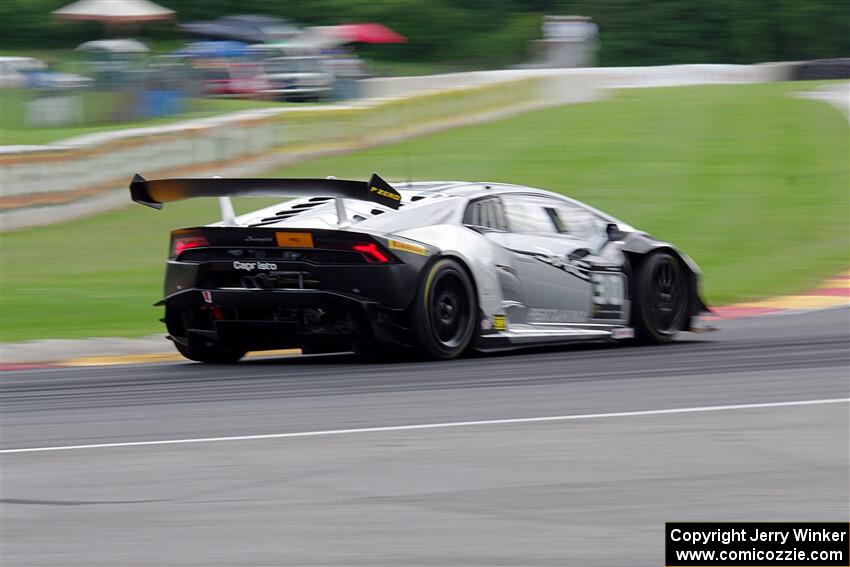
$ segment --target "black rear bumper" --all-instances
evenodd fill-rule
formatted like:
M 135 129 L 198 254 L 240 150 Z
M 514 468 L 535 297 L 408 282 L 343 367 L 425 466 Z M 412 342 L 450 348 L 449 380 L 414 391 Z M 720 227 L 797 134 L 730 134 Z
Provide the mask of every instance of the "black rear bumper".
M 297 347 L 314 352 L 349 350 L 358 343 L 386 343 L 409 344 L 406 317 L 420 282 L 420 277 L 435 251 L 422 245 L 419 252 L 393 252 L 389 242 L 382 236 L 345 230 L 305 229 L 301 232 L 267 228 L 200 227 L 176 231 L 172 236 L 173 257 L 167 262 L 164 291 L 165 323 L 173 340 L 187 344 L 195 340 L 204 340 L 203 348 L 234 347 L 244 350 L 262 350 Z M 202 243 L 177 251 L 175 242 L 194 238 Z M 281 241 L 279 237 L 294 234 L 305 241 L 294 244 Z
M 393 343 L 405 346 L 409 344 L 403 309 L 389 309 L 370 299 L 350 294 L 323 290 L 209 289 L 192 288 L 170 295 L 164 302 L 166 309 L 165 321 L 172 340 L 183 343 L 202 341 L 248 351 L 300 348 L 305 352 L 336 352 L 349 351 L 364 343 Z M 315 320 L 308 324 L 304 322 L 308 315 Z
M 369 306 L 377 305 L 376 301 L 332 291 L 307 289 L 281 290 L 251 289 L 214 289 L 204 290 L 195 288 L 182 291 L 171 295 L 165 301 L 165 305 L 182 310 L 197 309 L 209 304 L 262 309 L 280 307 L 321 307 L 325 306 L 342 307 L 358 307 L 365 309 Z M 209 301 L 203 296 L 208 293 Z

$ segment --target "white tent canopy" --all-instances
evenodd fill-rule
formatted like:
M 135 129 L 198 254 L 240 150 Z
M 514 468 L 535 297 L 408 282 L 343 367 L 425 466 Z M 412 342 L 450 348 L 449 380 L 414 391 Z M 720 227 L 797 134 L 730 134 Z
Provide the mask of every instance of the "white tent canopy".
M 150 51 L 148 47 L 139 41 L 131 39 L 112 39 L 108 40 L 94 40 L 83 43 L 74 50 L 79 51 L 101 51 L 115 53 L 146 53 Z
M 174 11 L 158 5 L 148 0 L 78 0 L 78 1 L 53 11 L 53 15 L 61 19 L 97 21 L 109 23 L 121 23 L 138 22 L 169 19 L 173 17 Z

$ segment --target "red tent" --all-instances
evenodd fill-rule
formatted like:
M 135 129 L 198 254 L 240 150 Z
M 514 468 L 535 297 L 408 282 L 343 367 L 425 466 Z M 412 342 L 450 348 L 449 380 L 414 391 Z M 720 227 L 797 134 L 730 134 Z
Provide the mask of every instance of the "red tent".
M 375 44 L 392 43 L 405 43 L 407 39 L 384 25 L 377 23 L 356 23 L 354 24 L 345 24 L 333 27 L 333 32 L 336 37 L 347 43 L 371 43 Z

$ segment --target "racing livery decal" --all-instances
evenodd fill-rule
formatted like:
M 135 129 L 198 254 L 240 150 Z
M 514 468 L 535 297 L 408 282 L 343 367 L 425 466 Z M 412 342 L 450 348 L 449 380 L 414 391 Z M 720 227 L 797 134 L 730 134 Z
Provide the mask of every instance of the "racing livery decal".
M 591 272 L 590 277 L 593 287 L 591 317 L 599 319 L 623 319 L 623 308 L 625 296 L 625 279 L 623 273 L 611 272 Z

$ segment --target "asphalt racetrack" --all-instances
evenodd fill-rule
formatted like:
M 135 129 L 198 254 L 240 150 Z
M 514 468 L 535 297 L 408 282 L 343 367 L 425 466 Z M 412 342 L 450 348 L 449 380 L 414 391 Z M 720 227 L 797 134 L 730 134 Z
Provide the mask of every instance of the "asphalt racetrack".
M 663 522 L 679 520 L 847 520 L 850 515 L 850 311 L 845 308 L 719 322 L 720 332 L 686 336 L 666 347 L 583 347 L 532 351 L 438 363 L 361 363 L 347 356 L 303 357 L 249 361 L 230 368 L 187 363 L 31 370 L 4 373 L 0 385 L 2 396 L 2 491 L 0 563 L 5 567 L 24 565 L 663 565 Z

